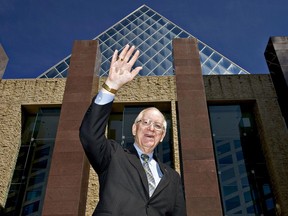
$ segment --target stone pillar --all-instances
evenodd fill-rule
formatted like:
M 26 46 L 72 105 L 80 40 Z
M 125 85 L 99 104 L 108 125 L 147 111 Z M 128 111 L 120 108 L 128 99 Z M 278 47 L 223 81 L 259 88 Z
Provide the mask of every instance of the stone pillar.
M 71 61 L 64 94 L 58 128 L 49 176 L 42 215 L 44 216 L 57 215 L 73 215 L 77 216 L 81 215 L 85 215 L 85 211 L 89 173 L 89 165 L 81 145 L 79 138 L 79 128 L 83 117 L 91 101 L 92 97 L 95 93 L 94 89 L 98 89 L 98 78 L 96 75 L 100 66 L 100 54 L 98 41 L 92 40 L 90 41 L 75 41 L 72 52 Z
M 180 138 L 180 145 L 182 157 L 182 171 L 184 182 L 187 210 L 188 216 L 196 215 L 199 216 L 222 216 L 222 211 L 215 161 L 212 138 L 210 130 L 209 118 L 204 85 L 197 42 L 197 40 L 192 38 L 186 39 L 173 39 L 173 49 L 174 65 L 176 76 L 176 86 L 178 106 L 178 111 Z

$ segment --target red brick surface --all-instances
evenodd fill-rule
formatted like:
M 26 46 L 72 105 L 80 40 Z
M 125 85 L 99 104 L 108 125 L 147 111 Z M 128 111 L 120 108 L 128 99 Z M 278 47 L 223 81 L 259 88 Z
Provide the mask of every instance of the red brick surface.
M 212 140 L 211 136 L 205 91 L 199 56 L 199 52 L 197 46 L 197 41 L 191 38 L 189 39 L 175 39 L 173 42 L 173 53 L 176 78 L 176 82 L 178 109 L 179 127 L 182 153 L 183 171 L 184 182 L 187 210 L 189 216 L 195 215 L 199 216 L 203 215 L 208 216 L 213 216 L 222 215 L 222 211 L 220 199 Z
M 72 216 L 85 215 L 86 199 L 88 184 L 89 167 L 79 139 L 79 128 L 83 117 L 91 101 L 91 97 L 93 88 L 95 69 L 98 45 L 98 41 L 76 41 L 73 47 L 72 56 L 63 99 L 60 118 L 58 128 L 49 176 L 42 215 L 47 216 L 51 215 Z

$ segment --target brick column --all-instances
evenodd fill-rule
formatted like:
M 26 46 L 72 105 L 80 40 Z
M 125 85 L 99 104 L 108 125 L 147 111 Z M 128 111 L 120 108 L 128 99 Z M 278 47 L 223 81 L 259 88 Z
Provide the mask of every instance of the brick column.
M 222 216 L 222 210 L 219 192 L 213 145 L 210 128 L 208 112 L 204 85 L 200 62 L 198 47 L 196 39 L 190 38 L 186 39 L 173 39 L 173 49 L 174 65 L 176 76 L 176 83 L 178 107 L 178 111 L 180 138 L 182 159 L 182 171 L 184 182 L 187 210 L 188 216 Z
M 97 89 L 98 78 L 94 75 L 99 71 L 100 58 L 100 54 L 98 41 L 75 41 L 72 52 L 72 56 L 63 99 L 59 123 L 52 160 L 42 215 L 46 216 L 55 215 L 76 216 L 81 215 L 85 215 L 85 211 L 89 173 L 89 165 L 81 145 L 79 138 L 79 128 L 85 112 L 90 104 L 92 95 L 95 93 L 93 89 Z

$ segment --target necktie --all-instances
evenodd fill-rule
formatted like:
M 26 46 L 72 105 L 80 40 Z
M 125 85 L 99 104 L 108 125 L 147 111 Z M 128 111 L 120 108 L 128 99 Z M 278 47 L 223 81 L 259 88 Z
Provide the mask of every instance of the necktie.
M 143 166 L 146 173 L 147 178 L 148 180 L 149 192 L 149 196 L 151 197 L 156 187 L 156 185 L 155 180 L 153 176 L 150 168 L 148 163 L 149 157 L 148 155 L 144 154 L 142 154 L 141 157 L 142 160 L 144 161 Z

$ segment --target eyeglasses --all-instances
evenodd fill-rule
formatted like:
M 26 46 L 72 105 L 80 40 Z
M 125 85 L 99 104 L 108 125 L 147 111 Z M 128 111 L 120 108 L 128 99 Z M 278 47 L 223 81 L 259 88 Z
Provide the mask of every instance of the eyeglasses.
M 151 121 L 153 120 L 147 119 L 142 119 L 138 121 L 137 122 L 137 123 L 141 122 L 142 126 L 147 127 L 151 126 L 152 123 L 154 128 L 154 129 L 158 131 L 162 131 L 164 128 L 163 124 L 156 122 Z

